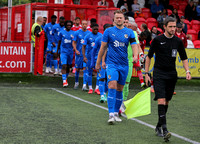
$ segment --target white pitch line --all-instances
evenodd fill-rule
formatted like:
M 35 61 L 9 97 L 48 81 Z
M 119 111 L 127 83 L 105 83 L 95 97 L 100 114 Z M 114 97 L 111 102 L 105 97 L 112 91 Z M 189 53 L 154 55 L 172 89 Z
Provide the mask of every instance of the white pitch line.
M 94 106 L 108 111 L 108 108 L 106 108 L 102 106 L 96 104 L 80 98 L 70 94 L 66 93 L 55 88 L 52 88 L 52 90 L 53 90 L 64 95 L 71 97 L 78 100 Z M 200 142 L 194 141 L 185 137 L 179 135 L 174 133 L 172 133 L 172 135 L 187 142 L 194 144 L 200 144 Z M 141 124 L 149 127 L 155 129 L 155 126 L 152 125 L 137 119 L 133 118 L 130 120 L 133 120 Z M 126 115 L 122 114 L 122 116 L 126 118 Z
M 40 90 L 45 89 L 53 89 L 49 87 L 50 88 L 46 87 L 20 87 L 22 86 L 16 87 L 17 86 L 13 87 L 5 86 L 0 86 L 0 89 L 8 88 L 17 89 L 34 89 L 32 90 L 37 89 L 35 90 L 40 89 L 38 90 L 42 89 Z M 200 91 L 196 90 L 198 91 L 194 90 L 193 91 L 191 90 L 174 90 L 177 92 L 192 92 L 190 93 L 200 92 Z M 142 90 L 140 89 L 132 89 L 129 91 L 136 91 L 137 92 Z M 59 89 L 63 89 L 61 88 L 56 88 Z

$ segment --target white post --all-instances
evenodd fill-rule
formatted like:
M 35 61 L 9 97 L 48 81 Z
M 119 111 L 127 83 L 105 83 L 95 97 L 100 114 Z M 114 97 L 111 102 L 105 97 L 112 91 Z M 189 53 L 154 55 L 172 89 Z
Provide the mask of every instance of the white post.
M 8 0 L 8 28 L 7 37 L 7 41 L 11 41 L 11 28 L 12 14 L 12 0 Z

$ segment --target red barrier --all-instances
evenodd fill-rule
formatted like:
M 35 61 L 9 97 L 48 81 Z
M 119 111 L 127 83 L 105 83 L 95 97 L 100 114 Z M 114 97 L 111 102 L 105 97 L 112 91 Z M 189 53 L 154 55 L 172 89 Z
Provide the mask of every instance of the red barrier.
M 7 72 L 16 73 L 20 72 L 27 73 L 31 72 L 31 44 L 32 43 L 11 42 L 13 43 L 7 42 L 4 42 L 0 43 L 0 72 Z
M 35 37 L 35 55 L 34 70 L 34 75 L 37 75 L 38 72 L 41 76 L 43 73 L 43 62 L 44 50 L 44 46 L 45 34 L 43 30 L 40 34 L 40 37 Z

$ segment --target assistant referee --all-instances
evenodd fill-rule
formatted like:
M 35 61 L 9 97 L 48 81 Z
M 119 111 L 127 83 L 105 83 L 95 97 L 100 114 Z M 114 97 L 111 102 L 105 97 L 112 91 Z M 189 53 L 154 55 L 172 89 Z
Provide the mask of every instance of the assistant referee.
M 164 140 L 168 141 L 171 136 L 171 133 L 167 130 L 166 119 L 166 115 L 168 107 L 169 102 L 172 98 L 175 87 L 175 85 L 177 81 L 177 73 L 176 69 L 175 64 L 177 53 L 178 52 L 182 61 L 184 67 L 186 72 L 186 79 L 190 81 L 191 77 L 188 65 L 187 56 L 182 40 L 175 36 L 174 37 L 176 26 L 176 19 L 175 19 L 171 17 L 167 17 L 164 22 L 164 26 L 165 32 L 161 35 L 154 38 L 151 44 L 148 55 L 147 54 L 145 65 L 145 81 L 147 86 L 149 81 L 150 83 L 149 71 L 150 61 L 153 56 L 154 52 L 156 57 L 155 61 L 153 75 L 153 79 L 155 92 L 155 96 L 154 100 L 158 100 L 158 122 L 155 130 L 157 136 L 163 136 Z

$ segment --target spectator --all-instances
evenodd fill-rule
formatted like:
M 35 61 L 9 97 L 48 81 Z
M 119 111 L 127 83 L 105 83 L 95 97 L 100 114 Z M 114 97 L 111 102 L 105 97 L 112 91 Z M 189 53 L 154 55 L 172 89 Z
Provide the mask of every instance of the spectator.
M 159 35 L 161 34 L 161 32 L 157 30 L 156 26 L 153 26 L 151 30 L 151 38 L 153 39 Z
M 187 28 L 188 30 L 187 25 L 185 22 L 184 24 L 185 18 L 186 17 L 182 16 L 180 18 L 180 22 L 182 25 L 182 29 L 183 27 L 182 31 L 186 34 L 187 34 Z
M 158 23 L 158 27 L 162 29 L 163 30 L 164 30 L 163 25 L 164 21 L 168 16 L 168 14 L 167 9 L 163 9 L 162 13 L 159 15 L 157 19 Z
M 150 9 L 152 4 L 154 3 L 154 0 L 145 0 L 145 7 Z
M 141 12 L 141 8 L 139 2 L 138 4 L 138 0 L 133 0 L 133 3 L 131 7 L 132 7 L 132 12 L 134 13 L 134 17 L 140 16 L 138 17 L 144 17 L 144 16 Z
M 140 29 L 139 29 L 137 24 L 135 22 L 134 18 L 130 17 L 128 17 L 129 21 L 129 23 L 132 23 L 132 29 L 136 31 L 138 35 L 139 34 L 141 33 Z
M 186 5 L 185 12 L 185 18 L 189 20 L 190 21 L 194 18 L 195 14 L 195 7 L 193 1 L 191 0 L 187 6 Z
M 145 2 L 145 0 L 138 0 L 138 2 L 140 6 L 140 8 L 144 8 Z
M 186 37 L 187 37 L 187 48 L 194 48 L 194 45 L 192 41 L 192 36 L 188 34 Z
M 170 16 L 174 18 L 175 18 L 177 23 L 180 23 L 180 19 L 178 15 L 178 12 L 176 8 L 174 8 L 171 15 Z
M 121 6 L 125 6 L 127 9 L 127 11 L 131 11 L 131 7 L 132 1 L 130 0 L 119 0 L 117 5 L 118 6 L 116 7 L 121 9 Z
M 157 18 L 162 12 L 164 8 L 162 4 L 159 3 L 159 0 L 155 0 L 155 1 L 151 6 L 152 17 L 156 19 L 157 19 Z
M 181 39 L 183 43 L 185 48 L 187 47 L 187 40 L 186 36 L 182 31 L 182 25 L 183 24 L 179 23 L 178 22 L 176 30 L 175 35 L 176 36 Z
M 47 17 L 43 17 L 43 24 L 41 25 L 42 29 L 44 29 L 44 25 L 45 26 L 47 21 Z
M 146 46 L 150 46 L 151 36 L 151 34 L 149 30 L 148 29 L 147 25 L 144 23 L 141 25 L 141 31 L 145 33 L 146 37 Z
M 122 11 L 125 16 L 127 16 L 134 17 L 134 13 L 132 11 L 128 11 L 127 6 L 126 8 L 123 4 L 120 8 L 121 12 Z
M 195 19 L 200 20 L 200 0 L 198 4 L 196 7 L 197 18 Z
M 109 3 L 105 0 L 102 0 L 98 2 L 98 6 L 105 6 L 109 7 Z

